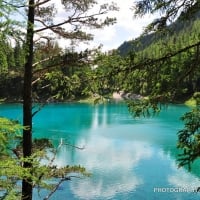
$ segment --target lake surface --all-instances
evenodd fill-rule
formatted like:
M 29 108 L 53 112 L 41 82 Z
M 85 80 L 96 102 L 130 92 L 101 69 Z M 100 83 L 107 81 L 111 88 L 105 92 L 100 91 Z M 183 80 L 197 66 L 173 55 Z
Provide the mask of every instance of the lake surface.
M 71 165 L 81 165 L 86 167 L 87 171 L 92 173 L 92 176 L 82 179 L 75 178 L 70 181 L 63 183 L 51 199 L 56 200 L 134 200 L 195 200 L 200 199 L 200 193 L 190 191 L 197 188 L 200 184 L 199 179 L 200 175 L 199 171 L 200 167 L 199 163 L 194 164 L 192 172 L 188 172 L 186 168 L 182 168 L 178 169 L 176 162 L 178 152 L 176 148 L 177 132 L 184 126 L 179 119 L 182 114 L 190 109 L 182 105 L 171 105 L 166 108 L 156 117 L 143 119 L 133 119 L 130 114 L 125 104 L 116 103 L 97 105 L 74 103 L 67 103 L 65 104 L 51 104 L 46 106 L 34 117 L 33 126 L 33 135 L 38 138 L 45 137 L 51 139 L 55 146 L 59 146 L 58 153 L 55 162 L 58 166 Z M 22 112 L 20 104 L 0 104 L 0 116 L 5 116 L 14 119 L 22 120 Z M 45 191 L 41 191 L 39 196 L 36 191 L 33 200 L 43 199 L 46 195 Z M 83 150 L 73 148 L 68 145 L 64 145 L 65 143 L 84 148 Z

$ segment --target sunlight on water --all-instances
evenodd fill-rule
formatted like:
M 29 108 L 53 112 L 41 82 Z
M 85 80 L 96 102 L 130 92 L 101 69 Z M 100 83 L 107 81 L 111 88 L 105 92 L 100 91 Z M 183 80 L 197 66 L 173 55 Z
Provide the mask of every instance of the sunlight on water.
M 58 166 L 71 165 L 81 165 L 86 167 L 87 171 L 92 173 L 92 176 L 84 179 L 73 179 L 72 181 L 63 183 L 52 197 L 53 200 L 63 200 L 67 199 L 74 200 L 106 200 L 110 199 L 115 200 L 154 200 L 158 199 L 171 200 L 183 200 L 187 199 L 194 200 L 200 199 L 199 193 L 191 191 L 200 187 L 198 165 L 195 166 L 193 171 L 189 173 L 185 168 L 178 169 L 176 164 L 177 154 L 176 143 L 177 137 L 176 133 L 182 126 L 179 119 L 182 114 L 190 109 L 180 105 L 171 105 L 154 118 L 142 119 L 133 119 L 128 112 L 126 105 L 122 104 L 117 104 L 99 105 L 95 106 L 87 104 L 73 104 L 52 104 L 48 105 L 40 112 L 36 116 L 33 123 L 34 129 L 33 133 L 35 137 L 46 137 L 52 140 L 53 144 L 58 148 L 58 153 L 55 162 Z M 21 120 L 21 105 L 0 105 L 0 115 L 1 115 Z M 47 193 L 44 191 L 40 191 L 40 196 L 35 192 L 34 200 L 43 199 Z M 83 149 L 81 150 L 74 148 L 73 145 Z

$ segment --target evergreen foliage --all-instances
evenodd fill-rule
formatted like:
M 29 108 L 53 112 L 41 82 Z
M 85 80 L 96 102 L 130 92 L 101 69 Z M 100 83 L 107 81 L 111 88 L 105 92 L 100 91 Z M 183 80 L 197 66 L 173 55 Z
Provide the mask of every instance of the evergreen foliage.
M 195 108 L 191 111 L 184 114 L 181 118 L 181 120 L 183 120 L 185 125 L 184 129 L 180 130 L 178 133 L 178 142 L 177 147 L 181 149 L 184 152 L 179 155 L 179 157 L 178 162 L 179 160 L 179 166 L 182 166 L 187 165 L 190 171 L 191 167 L 191 165 L 196 159 L 200 157 L 200 108 L 198 107 L 196 108 Z
M 22 179 L 31 180 L 33 181 L 33 187 L 46 189 L 50 192 L 49 193 L 46 198 L 47 200 L 53 194 L 60 183 L 64 181 L 69 180 L 74 177 L 89 176 L 84 167 L 78 166 L 66 166 L 58 168 L 54 163 L 54 160 L 57 150 L 48 139 L 43 138 L 41 139 L 34 139 L 33 144 L 33 154 L 27 158 L 23 158 L 22 147 L 22 131 L 23 127 L 16 121 L 14 121 L 1 117 L 0 120 L 0 186 L 1 190 L 0 197 L 2 199 L 8 199 L 12 200 L 17 199 L 21 199 L 21 188 L 20 183 Z M 33 167 L 24 169 L 23 164 L 24 162 L 30 162 Z M 41 160 L 45 161 L 46 164 L 42 164 Z M 53 179 L 54 184 L 51 183 Z M 76 175 L 73 174 L 76 173 Z

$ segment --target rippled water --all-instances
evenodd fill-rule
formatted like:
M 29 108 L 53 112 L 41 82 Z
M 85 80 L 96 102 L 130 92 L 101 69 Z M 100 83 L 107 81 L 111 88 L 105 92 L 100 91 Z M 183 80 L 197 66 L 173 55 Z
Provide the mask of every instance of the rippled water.
M 178 169 L 176 164 L 177 154 L 176 143 L 177 137 L 176 132 L 181 129 L 183 125 L 179 119 L 182 114 L 190 109 L 180 105 L 170 105 L 160 113 L 160 115 L 153 118 L 143 119 L 133 119 L 127 109 L 126 105 L 116 103 L 104 105 L 98 105 L 94 106 L 89 104 L 51 104 L 46 106 L 35 116 L 33 124 L 34 128 L 34 137 L 46 137 L 52 140 L 55 146 L 60 146 L 55 163 L 61 166 L 68 165 L 81 165 L 86 167 L 87 171 L 92 173 L 92 177 L 81 179 L 75 178 L 68 182 L 63 183 L 52 197 L 53 200 L 101 200 L 106 200 L 110 199 L 115 200 L 154 200 L 158 199 L 171 200 L 193 200 L 200 199 L 200 193 L 189 191 L 200 186 L 198 162 L 195 165 L 192 172 L 188 172 L 185 168 Z M 16 119 L 21 120 L 22 116 L 20 105 L 12 104 L 14 105 L 0 105 L 0 115 Z M 46 194 L 46 191 L 41 191 L 39 196 L 36 192 L 33 200 L 43 199 Z M 65 143 L 84 148 L 82 151 L 71 147 Z

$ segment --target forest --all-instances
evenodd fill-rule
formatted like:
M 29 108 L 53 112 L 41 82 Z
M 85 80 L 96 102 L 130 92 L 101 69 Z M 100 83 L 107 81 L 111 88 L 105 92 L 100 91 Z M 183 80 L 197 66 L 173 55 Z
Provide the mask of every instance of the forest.
M 40 141 L 32 139 L 32 119 L 45 104 L 52 102 L 68 102 L 91 98 L 96 103 L 106 102 L 112 99 L 113 92 L 122 92 L 140 95 L 142 99 L 128 99 L 126 103 L 134 118 L 142 115 L 147 117 L 160 111 L 163 105 L 170 103 L 188 103 L 194 107 L 192 111 L 181 117 L 185 124 L 184 129 L 178 133 L 179 141 L 178 146 L 183 152 L 180 158 L 180 166 L 189 165 L 200 156 L 199 149 L 200 110 L 199 112 L 200 97 L 200 20 L 199 15 L 200 1 L 184 1 L 180 7 L 173 1 L 147 1 L 138 1 L 135 6 L 135 15 L 143 15 L 149 12 L 153 13 L 161 10 L 165 15 L 157 21 L 152 22 L 141 36 L 131 41 L 124 42 L 118 49 L 114 49 L 107 52 L 102 52 L 101 48 L 76 51 L 76 41 L 92 41 L 92 36 L 82 31 L 82 27 L 91 27 L 97 29 L 116 23 L 115 19 L 107 17 L 103 20 L 97 20 L 100 15 L 106 16 L 109 11 L 118 10 L 117 6 L 110 4 L 101 5 L 99 12 L 92 14 L 87 11 L 96 3 L 92 0 L 82 1 L 62 1 L 64 7 L 67 14 L 67 20 L 59 23 L 54 22 L 55 13 L 53 4 L 49 4 L 50 0 L 30 0 L 28 4 L 24 1 L 0 1 L 0 32 L 0 102 L 18 102 L 23 104 L 23 125 L 19 124 L 15 121 L 11 121 L 1 116 L 0 121 L 0 189 L 4 191 L 1 199 L 15 199 L 32 200 L 32 189 L 36 186 L 50 189 L 52 191 L 47 199 L 56 191 L 56 186 L 46 184 L 45 180 L 54 177 L 60 178 L 61 182 L 70 180 L 69 172 L 76 172 L 88 177 L 86 170 L 79 166 L 67 166 L 60 169 L 50 164 L 46 166 L 40 165 L 40 160 L 46 156 L 45 152 L 49 149 L 54 150 L 47 138 Z M 54 34 L 71 41 L 69 48 L 62 49 L 54 38 L 45 33 L 46 29 Z M 24 21 L 18 21 L 11 18 L 12 14 L 22 12 L 22 9 L 26 17 Z M 17 184 L 18 180 L 22 180 L 22 189 L 18 189 Z M 64 23 L 72 27 L 69 31 L 62 27 Z M 34 40 L 34 35 L 42 32 L 39 39 Z M 14 149 L 11 141 L 16 141 L 17 145 Z M 177 14 L 182 9 L 181 13 L 177 18 Z M 168 19 L 172 24 L 167 25 Z M 35 104 L 40 105 L 35 108 Z M 48 158 L 50 163 L 52 159 Z
M 37 44 L 34 48 L 34 63 L 36 63 L 33 74 L 33 87 L 34 101 L 41 102 L 51 99 L 53 101 L 70 101 L 85 98 L 89 98 L 96 94 L 103 96 L 112 97 L 112 92 L 121 90 L 146 96 L 156 93 L 170 92 L 170 99 L 173 95 L 172 101 L 184 102 L 194 95 L 197 96 L 200 89 L 200 84 L 198 62 L 198 44 L 200 35 L 199 31 L 200 23 L 199 14 L 197 13 L 192 20 L 183 21 L 179 19 L 169 26 L 167 31 L 145 34 L 131 41 L 125 42 L 117 49 L 104 53 L 99 49 L 87 50 L 80 52 L 76 52 L 73 46 L 68 49 L 62 49 L 56 41 L 43 41 Z M 0 88 L 1 100 L 16 102 L 22 101 L 23 78 L 25 59 L 25 43 L 19 40 L 13 45 L 7 40 L 1 40 L 1 84 Z M 148 70 L 145 65 L 144 69 L 130 65 L 150 63 L 154 69 Z M 154 65 L 153 61 L 158 59 L 159 64 Z M 41 61 L 51 57 L 53 59 L 42 62 Z M 128 79 L 124 80 L 127 72 L 129 74 Z M 130 75 L 131 67 L 135 68 Z M 153 76 L 154 80 L 147 79 Z M 99 67 L 93 70 L 93 66 Z M 178 55 L 167 55 L 170 53 Z M 174 85 L 178 86 L 175 89 Z M 162 56 L 163 58 L 159 61 Z

